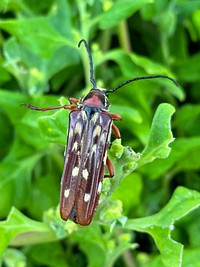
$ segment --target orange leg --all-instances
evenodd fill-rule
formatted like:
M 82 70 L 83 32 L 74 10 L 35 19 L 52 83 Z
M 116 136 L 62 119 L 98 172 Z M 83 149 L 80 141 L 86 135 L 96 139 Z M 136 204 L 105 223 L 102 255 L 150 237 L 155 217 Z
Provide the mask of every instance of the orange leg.
M 78 105 L 76 104 L 80 101 L 78 99 L 71 97 L 70 96 L 69 101 L 71 105 L 69 105 L 55 106 L 42 108 L 34 106 L 33 106 L 29 104 L 22 103 L 22 104 L 20 105 L 25 106 L 30 109 L 37 111 L 45 111 L 58 109 L 65 108 L 63 109 L 73 110 L 77 108 L 76 106 L 72 105 L 73 104 Z
M 115 134 L 116 138 L 121 138 L 121 135 L 119 130 L 115 124 L 112 124 L 112 128 Z M 116 114 L 110 114 L 112 119 L 115 120 L 122 120 L 122 117 L 120 115 Z
M 108 157 L 107 156 L 106 163 L 109 171 L 109 175 L 104 175 L 104 178 L 112 178 L 114 175 L 114 169 L 112 163 Z
M 115 124 L 112 124 L 112 128 L 115 134 L 116 138 L 121 138 L 121 135 L 119 130 Z
M 118 114 L 110 114 L 112 119 L 115 120 L 122 120 L 122 117 Z
M 30 109 L 37 111 L 45 111 L 59 109 L 63 108 L 65 109 L 72 110 L 78 107 L 71 105 L 55 106 L 43 108 L 38 107 L 34 106 L 33 106 L 29 104 L 22 103 L 21 106 L 25 106 Z
M 71 97 L 67 100 L 69 100 L 70 104 L 78 104 L 79 101 L 80 100 L 73 97 Z

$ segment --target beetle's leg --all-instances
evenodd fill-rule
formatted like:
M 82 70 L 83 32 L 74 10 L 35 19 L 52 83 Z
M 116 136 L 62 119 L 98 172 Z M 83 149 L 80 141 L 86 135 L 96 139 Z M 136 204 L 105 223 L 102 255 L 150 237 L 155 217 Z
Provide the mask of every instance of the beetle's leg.
M 112 178 L 114 175 L 114 169 L 112 163 L 108 157 L 107 156 L 106 163 L 108 168 L 109 174 L 108 175 L 104 175 L 104 178 Z
M 120 132 L 118 128 L 115 124 L 112 124 L 112 128 L 115 134 L 116 138 L 121 138 L 121 136 Z
M 115 124 L 112 124 L 112 128 L 115 134 L 116 138 L 121 138 L 121 135 L 119 130 Z M 115 120 L 122 120 L 122 117 L 120 115 L 116 114 L 110 114 L 112 119 Z
M 79 101 L 79 99 L 73 97 L 69 97 L 69 99 L 68 99 L 71 105 L 72 104 L 76 104 L 77 105 Z
M 30 109 L 37 111 L 45 111 L 59 109 L 63 108 L 65 109 L 72 110 L 76 108 L 75 106 L 71 105 L 54 106 L 50 107 L 46 107 L 42 108 L 34 106 L 33 106 L 29 104 L 22 103 L 21 106 L 25 106 Z
M 110 114 L 112 119 L 115 120 L 122 120 L 122 117 L 118 114 L 112 114 L 114 113 Z

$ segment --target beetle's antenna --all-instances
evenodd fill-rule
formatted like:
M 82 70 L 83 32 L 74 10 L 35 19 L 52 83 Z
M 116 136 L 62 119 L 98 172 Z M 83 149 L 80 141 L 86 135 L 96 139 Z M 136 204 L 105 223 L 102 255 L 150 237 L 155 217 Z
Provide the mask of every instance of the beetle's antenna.
M 87 51 L 89 57 L 90 73 L 90 81 L 94 87 L 94 88 L 98 87 L 96 86 L 96 82 L 94 78 L 94 73 L 93 62 L 91 52 L 87 43 L 86 40 L 82 39 L 78 44 L 78 46 L 79 48 L 82 42 L 83 42 Z
M 168 76 L 162 75 L 155 75 L 153 76 L 143 76 L 134 78 L 126 81 L 122 83 L 116 87 L 108 90 L 106 90 L 106 93 L 114 92 L 115 91 L 127 84 L 135 81 L 147 79 L 163 78 L 170 80 L 178 87 L 179 85 L 174 79 Z

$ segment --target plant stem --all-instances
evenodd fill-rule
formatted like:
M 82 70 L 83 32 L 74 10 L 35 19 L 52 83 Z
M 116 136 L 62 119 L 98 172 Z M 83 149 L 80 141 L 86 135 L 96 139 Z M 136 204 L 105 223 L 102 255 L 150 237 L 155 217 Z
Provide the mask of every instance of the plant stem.
M 123 255 L 123 259 L 127 267 L 136 267 L 133 257 L 131 254 L 130 250 L 128 250 L 124 252 Z
M 127 21 L 125 20 L 121 21 L 118 25 L 118 32 L 119 40 L 121 48 L 126 51 L 129 52 L 132 50 L 131 45 L 128 29 Z

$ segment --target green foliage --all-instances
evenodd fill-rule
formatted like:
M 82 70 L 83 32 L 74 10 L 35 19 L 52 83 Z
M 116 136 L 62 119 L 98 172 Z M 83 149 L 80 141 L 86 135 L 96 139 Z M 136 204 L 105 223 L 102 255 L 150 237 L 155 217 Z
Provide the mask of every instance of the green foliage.
M 115 266 L 162 267 L 199 266 L 200 240 L 199 234 L 200 214 L 200 184 L 199 180 L 200 160 L 200 127 L 199 123 L 200 109 L 199 101 L 200 69 L 199 65 L 200 53 L 197 47 L 200 41 L 200 1 L 178 0 L 159 1 L 141 0 L 134 1 L 106 0 L 101 1 L 65 0 L 38 1 L 30 0 L 1 0 L 0 6 L 0 148 L 0 262 L 6 266 L 69 266 L 110 267 Z M 80 98 L 90 89 L 88 57 L 84 47 L 78 49 L 77 45 L 81 38 L 86 39 L 90 44 L 94 61 L 95 73 L 98 85 L 105 88 L 112 88 L 122 82 L 137 76 L 162 74 L 174 77 L 180 84 L 179 88 L 166 79 L 145 80 L 130 84 L 109 96 L 112 105 L 109 112 L 123 115 L 123 120 L 116 123 L 121 132 L 122 140 L 113 140 L 108 153 L 115 170 L 114 178 L 104 180 L 100 202 L 91 225 L 85 228 L 75 224 L 71 221 L 63 222 L 59 214 L 59 187 L 63 164 L 63 155 L 68 125 L 68 111 L 64 110 L 41 112 L 30 111 L 19 104 L 28 103 L 41 107 L 65 105 L 69 96 Z

